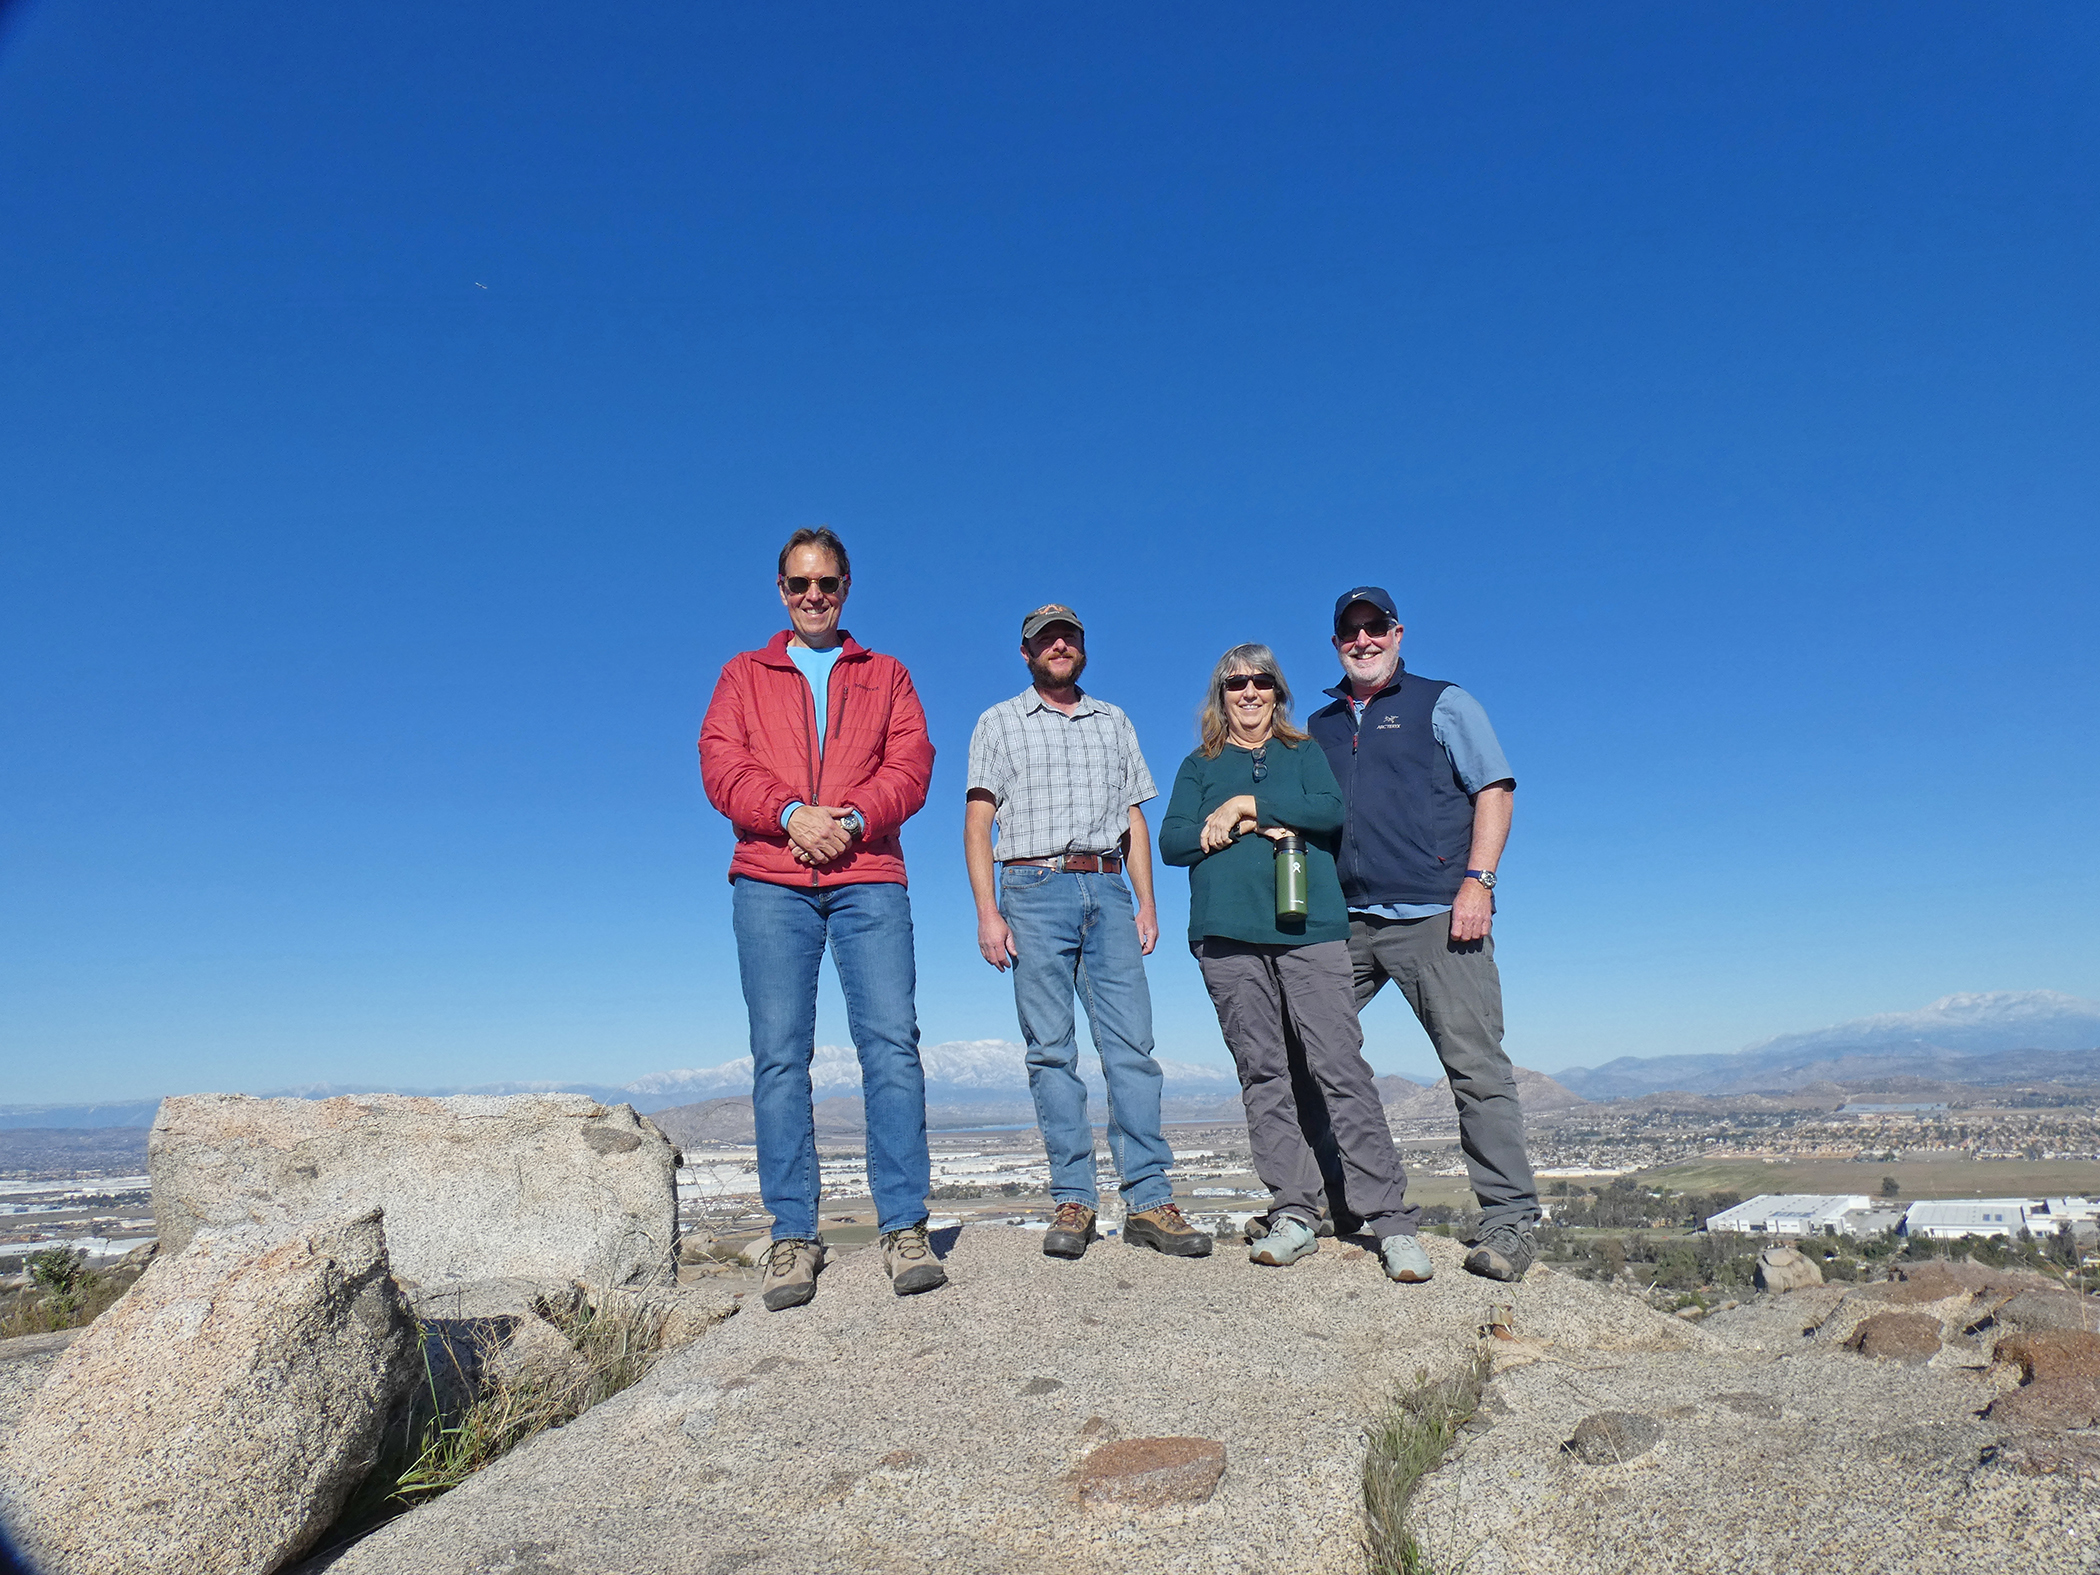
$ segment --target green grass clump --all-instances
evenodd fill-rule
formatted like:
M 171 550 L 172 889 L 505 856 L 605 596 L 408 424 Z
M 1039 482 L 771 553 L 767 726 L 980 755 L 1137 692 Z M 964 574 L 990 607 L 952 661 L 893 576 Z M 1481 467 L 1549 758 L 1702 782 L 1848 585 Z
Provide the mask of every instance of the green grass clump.
M 1420 1480 L 1439 1464 L 1457 1434 L 1476 1412 L 1489 1370 L 1484 1351 L 1462 1372 L 1431 1383 L 1426 1369 L 1417 1371 L 1415 1387 L 1398 1396 L 1392 1410 L 1368 1435 L 1363 1481 L 1371 1575 L 1435 1575 L 1432 1560 L 1408 1527 L 1407 1513 Z
M 663 1352 L 668 1310 L 643 1295 L 614 1291 L 565 1305 L 541 1304 L 538 1312 L 566 1338 L 575 1359 L 507 1364 L 500 1358 L 506 1335 L 492 1327 L 480 1331 L 467 1355 L 418 1324 L 423 1363 L 422 1395 L 410 1415 L 407 1427 L 343 1512 L 325 1543 L 347 1541 L 449 1490 L 532 1437 L 562 1425 L 641 1380 Z

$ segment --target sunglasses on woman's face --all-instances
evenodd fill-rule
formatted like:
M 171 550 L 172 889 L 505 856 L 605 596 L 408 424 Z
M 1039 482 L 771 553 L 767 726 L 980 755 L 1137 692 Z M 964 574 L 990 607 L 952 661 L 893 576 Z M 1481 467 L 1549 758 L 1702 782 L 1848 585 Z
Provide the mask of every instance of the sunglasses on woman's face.
M 783 576 L 783 582 L 788 594 L 798 596 L 806 594 L 813 584 L 819 592 L 827 596 L 834 596 L 839 593 L 844 582 L 837 576 L 808 577 L 800 576 Z
M 1223 679 L 1223 688 L 1228 692 L 1237 693 L 1251 684 L 1256 690 L 1263 692 L 1273 691 L 1276 686 L 1274 677 L 1267 674 L 1237 674 Z

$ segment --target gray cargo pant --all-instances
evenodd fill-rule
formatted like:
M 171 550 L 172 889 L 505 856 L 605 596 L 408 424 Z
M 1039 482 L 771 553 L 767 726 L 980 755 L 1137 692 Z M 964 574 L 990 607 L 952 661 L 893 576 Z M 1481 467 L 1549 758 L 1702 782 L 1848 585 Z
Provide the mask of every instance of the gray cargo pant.
M 1301 1070 L 1317 1091 L 1324 1129 L 1352 1209 L 1379 1239 L 1416 1232 L 1421 1210 L 1405 1202 L 1405 1177 L 1366 1061 L 1353 995 L 1354 977 L 1348 947 L 1340 941 L 1291 946 L 1254 944 L 1205 936 L 1195 953 L 1241 1079 L 1254 1167 L 1273 1195 L 1273 1210 L 1292 1210 L 1313 1224 L 1321 1211 L 1322 1171 L 1307 1138 L 1293 1090 L 1294 1074 Z M 1294 1067 L 1293 1045 L 1303 1048 Z
M 1352 914 L 1348 948 L 1353 967 L 1355 1003 L 1360 1011 L 1389 979 L 1397 982 L 1435 1048 L 1447 1074 L 1457 1109 L 1461 1145 L 1475 1195 L 1483 1213 L 1481 1232 L 1501 1223 L 1533 1225 L 1540 1213 L 1511 1061 L 1502 1047 L 1502 1000 L 1492 938 L 1457 945 L 1451 942 L 1449 912 L 1409 921 Z M 1307 1136 L 1319 1161 L 1329 1200 L 1336 1213 L 1361 1212 L 1314 1082 L 1295 1063 L 1292 1069 Z

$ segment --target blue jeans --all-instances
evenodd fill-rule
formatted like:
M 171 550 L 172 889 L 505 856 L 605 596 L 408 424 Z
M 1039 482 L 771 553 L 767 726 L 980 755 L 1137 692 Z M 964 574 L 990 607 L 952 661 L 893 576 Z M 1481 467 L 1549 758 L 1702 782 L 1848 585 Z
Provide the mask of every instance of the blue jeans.
M 810 1067 L 814 1052 L 819 965 L 829 941 L 847 1005 L 849 1027 L 862 1069 L 869 1179 L 881 1232 L 905 1228 L 926 1218 L 930 1175 L 924 1090 L 914 1003 L 915 963 L 909 896 L 900 883 L 866 883 L 825 888 L 793 887 L 739 877 L 734 882 L 733 915 L 750 1030 L 757 1155 L 763 1201 L 774 1218 L 773 1239 L 816 1239 L 821 1184 L 813 1121 Z
M 1149 993 L 1129 889 L 1120 876 L 1068 873 L 1042 867 L 1010 866 L 1001 870 L 999 906 L 1015 942 L 1013 976 L 1019 1021 L 1025 1039 L 1031 1090 L 1048 1157 L 1052 1202 L 1099 1206 L 1087 1091 L 1077 1069 L 1075 994 L 1083 1002 L 1107 1087 L 1107 1141 L 1120 1175 L 1122 1196 L 1130 1212 L 1144 1211 L 1172 1199 L 1167 1172 L 1173 1158 L 1160 1127 L 1161 1071 L 1154 1060 Z

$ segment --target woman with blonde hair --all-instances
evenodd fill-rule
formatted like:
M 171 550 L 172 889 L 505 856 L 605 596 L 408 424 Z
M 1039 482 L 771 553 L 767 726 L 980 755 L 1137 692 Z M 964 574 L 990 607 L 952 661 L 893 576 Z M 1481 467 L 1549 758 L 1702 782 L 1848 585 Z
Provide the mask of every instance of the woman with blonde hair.
M 1310 1075 L 1324 1097 L 1340 1153 L 1349 1207 L 1378 1239 L 1387 1276 L 1407 1284 L 1429 1280 L 1434 1270 L 1416 1235 L 1420 1211 L 1405 1202 L 1405 1177 L 1363 1054 L 1348 950 L 1349 921 L 1333 858 L 1345 820 L 1342 793 L 1325 756 L 1290 719 L 1290 690 L 1269 647 L 1247 643 L 1228 650 L 1216 664 L 1201 715 L 1201 744 L 1181 765 L 1157 839 L 1164 862 L 1191 868 L 1190 940 L 1239 1072 L 1255 1169 L 1274 1195 L 1267 1234 L 1249 1245 L 1255 1263 L 1283 1267 L 1315 1252 L 1323 1178 L 1299 1122 L 1286 1037 L 1294 1029 Z M 1296 854 L 1302 844 L 1304 901 L 1280 902 L 1278 848 Z

